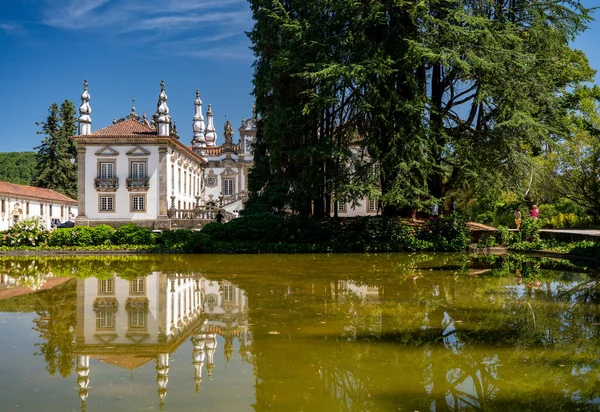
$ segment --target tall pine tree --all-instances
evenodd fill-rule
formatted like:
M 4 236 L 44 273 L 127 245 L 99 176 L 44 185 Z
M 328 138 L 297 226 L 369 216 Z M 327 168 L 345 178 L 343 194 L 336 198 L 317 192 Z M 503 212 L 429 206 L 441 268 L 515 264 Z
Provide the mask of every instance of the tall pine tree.
M 72 102 L 65 100 L 60 107 L 55 103 L 49 107 L 46 121 L 36 123 L 42 128 L 37 133 L 45 136 L 40 146 L 36 147 L 36 171 L 35 186 L 51 189 L 75 199 L 77 198 L 77 150 L 76 143 L 72 138 L 76 133 L 76 111 Z

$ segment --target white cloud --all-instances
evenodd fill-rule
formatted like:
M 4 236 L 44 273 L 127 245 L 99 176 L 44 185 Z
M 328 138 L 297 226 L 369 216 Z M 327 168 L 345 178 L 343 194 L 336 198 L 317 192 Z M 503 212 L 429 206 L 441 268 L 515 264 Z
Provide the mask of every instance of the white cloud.
M 5 32 L 6 34 L 11 35 L 16 34 L 20 34 L 24 32 L 23 27 L 18 23 L 6 21 L 0 21 L 0 30 Z
M 238 59 L 238 53 L 234 53 L 239 47 L 231 43 L 234 37 L 239 36 L 252 27 L 251 14 L 246 0 L 67 0 L 45 0 L 42 7 L 43 23 L 52 27 L 63 30 L 100 33 L 104 36 L 113 36 L 118 42 L 125 35 L 132 44 L 147 43 L 151 40 L 156 48 L 168 48 L 173 54 L 193 56 L 186 49 L 202 43 L 213 42 L 213 48 L 225 51 L 219 55 Z M 247 48 L 250 43 L 245 43 L 242 48 Z

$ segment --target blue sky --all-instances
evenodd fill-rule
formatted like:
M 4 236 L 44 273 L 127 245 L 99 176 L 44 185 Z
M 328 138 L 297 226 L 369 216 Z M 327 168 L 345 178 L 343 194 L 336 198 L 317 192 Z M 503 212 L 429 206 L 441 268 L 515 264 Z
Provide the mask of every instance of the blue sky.
M 192 137 L 191 126 L 194 110 L 195 89 L 200 89 L 204 113 L 208 103 L 212 104 L 218 136 L 218 145 L 222 143 L 224 122 L 227 117 L 237 130 L 241 117 L 250 117 L 252 102 L 252 53 L 249 49 L 250 43 L 244 32 L 252 28 L 251 14 L 246 0 L 4 0 L 0 17 L 0 79 L 1 85 L 0 112 L 2 119 L 0 130 L 0 151 L 29 151 L 39 144 L 43 136 L 35 134 L 39 129 L 35 122 L 45 120 L 50 103 L 70 99 L 79 108 L 83 80 L 88 79 L 92 111 L 92 130 L 110 125 L 113 117 L 120 118 L 129 114 L 133 96 L 138 114 L 155 112 L 161 80 L 165 80 L 170 112 L 177 125 L 182 142 L 188 144 Z M 600 69 L 600 23 L 592 22 L 589 29 L 575 41 L 574 46 L 586 52 L 593 68 Z M 582 0 L 583 5 L 590 7 L 600 6 L 600 0 Z

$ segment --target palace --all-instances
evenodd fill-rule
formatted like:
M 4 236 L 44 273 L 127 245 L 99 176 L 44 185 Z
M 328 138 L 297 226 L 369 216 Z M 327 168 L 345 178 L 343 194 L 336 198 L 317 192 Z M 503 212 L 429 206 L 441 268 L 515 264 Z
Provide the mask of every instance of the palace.
M 247 197 L 247 174 L 253 163 L 251 147 L 256 131 L 255 116 L 243 122 L 239 130 L 242 137 L 237 145 L 233 143 L 233 128 L 228 120 L 225 125 L 223 146 L 216 146 L 217 134 L 214 127 L 214 117 L 210 104 L 206 113 L 206 124 L 202 112 L 202 103 L 198 89 L 194 103 L 195 111 L 192 122 L 193 138 L 189 146 L 181 142 L 170 116 L 164 82 L 161 83 L 156 112 L 151 119 L 137 114 L 134 106 L 127 117 L 113 121 L 112 125 L 92 131 L 90 97 L 86 80 L 81 100 L 78 135 L 74 137 L 78 144 L 78 208 L 77 225 L 90 225 L 107 224 L 115 226 L 133 222 L 140 226 L 158 230 L 176 228 L 194 228 L 212 220 L 220 210 L 227 218 L 235 218 Z

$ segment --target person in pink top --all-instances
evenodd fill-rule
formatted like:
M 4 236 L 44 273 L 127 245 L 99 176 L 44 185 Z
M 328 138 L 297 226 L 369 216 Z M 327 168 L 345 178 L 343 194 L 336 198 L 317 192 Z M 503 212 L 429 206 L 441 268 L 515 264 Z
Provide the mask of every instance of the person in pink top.
M 537 219 L 539 215 L 539 210 L 537 206 L 538 205 L 534 205 L 533 204 L 532 209 L 529 215 L 535 219 Z

